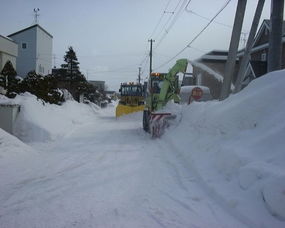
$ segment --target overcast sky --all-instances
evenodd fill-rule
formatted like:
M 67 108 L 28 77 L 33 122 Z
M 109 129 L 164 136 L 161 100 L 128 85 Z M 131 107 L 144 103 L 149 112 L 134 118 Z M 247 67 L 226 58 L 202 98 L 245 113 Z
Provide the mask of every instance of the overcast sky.
M 138 74 L 138 67 L 142 67 L 142 78 L 146 78 L 149 71 L 149 64 L 147 56 L 149 51 L 149 38 L 154 39 L 153 71 L 166 72 L 174 64 L 176 59 L 182 58 L 195 59 L 209 51 L 216 49 L 228 50 L 229 42 L 236 8 L 237 0 L 232 0 L 215 20 L 193 44 L 173 60 L 164 65 L 167 62 L 188 44 L 203 28 L 210 21 L 205 18 L 211 19 L 225 4 L 228 0 L 104 0 L 83 0 L 79 1 L 69 0 L 2 0 L 1 4 L 0 25 L 2 35 L 6 36 L 32 25 L 34 21 L 33 8 L 40 8 L 39 24 L 53 36 L 53 65 L 59 67 L 63 62 L 63 56 L 70 45 L 76 51 L 82 73 L 90 80 L 105 80 L 109 88 L 117 91 L 121 82 L 136 81 Z M 248 0 L 246 13 L 244 21 L 243 32 L 249 32 L 253 16 L 258 0 Z M 270 18 L 270 0 L 266 0 L 261 20 Z

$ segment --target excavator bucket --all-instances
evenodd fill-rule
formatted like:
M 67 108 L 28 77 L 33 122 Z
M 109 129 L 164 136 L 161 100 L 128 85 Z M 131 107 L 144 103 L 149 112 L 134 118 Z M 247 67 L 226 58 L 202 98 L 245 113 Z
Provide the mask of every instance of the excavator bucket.
M 125 105 L 119 104 L 118 105 L 116 108 L 116 117 L 121 117 L 119 116 L 130 114 L 136 112 L 143 111 L 144 109 L 144 105 L 132 106 Z
M 163 134 L 165 130 L 169 125 L 169 120 L 177 118 L 175 117 L 177 116 L 170 114 L 172 113 L 151 113 L 150 116 L 149 123 L 150 131 L 152 138 L 158 138 Z

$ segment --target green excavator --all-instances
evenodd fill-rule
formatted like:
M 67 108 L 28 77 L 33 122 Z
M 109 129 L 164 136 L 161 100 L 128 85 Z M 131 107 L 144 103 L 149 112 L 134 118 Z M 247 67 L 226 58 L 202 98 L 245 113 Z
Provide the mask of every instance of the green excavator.
M 174 66 L 170 69 L 168 73 L 153 73 L 150 75 L 147 87 L 147 92 L 145 106 L 143 114 L 143 129 L 147 132 L 151 133 L 152 137 L 160 137 L 163 133 L 164 129 L 168 126 L 168 120 L 176 117 L 171 113 L 162 111 L 163 107 L 170 101 L 172 100 L 178 104 L 180 100 L 179 93 L 179 88 L 178 73 L 185 73 L 187 68 L 188 63 L 188 59 L 179 59 Z

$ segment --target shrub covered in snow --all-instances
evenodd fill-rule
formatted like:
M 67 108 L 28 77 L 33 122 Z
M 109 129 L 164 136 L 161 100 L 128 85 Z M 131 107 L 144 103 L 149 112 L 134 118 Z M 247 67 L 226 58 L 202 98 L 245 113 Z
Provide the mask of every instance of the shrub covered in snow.
M 56 79 L 53 75 L 41 76 L 33 71 L 28 73 L 28 74 L 21 83 L 20 88 L 21 92 L 29 92 L 33 94 L 44 101 L 53 104 L 61 104 L 64 100 L 62 93 L 61 93 L 57 87 Z

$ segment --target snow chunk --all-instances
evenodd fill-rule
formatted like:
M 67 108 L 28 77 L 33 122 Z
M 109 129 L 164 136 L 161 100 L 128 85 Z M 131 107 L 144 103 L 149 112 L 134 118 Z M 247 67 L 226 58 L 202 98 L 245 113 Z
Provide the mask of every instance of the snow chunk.
M 267 207 L 271 214 L 281 220 L 285 220 L 285 176 L 281 176 L 273 179 L 267 182 L 262 191 L 264 201 Z

